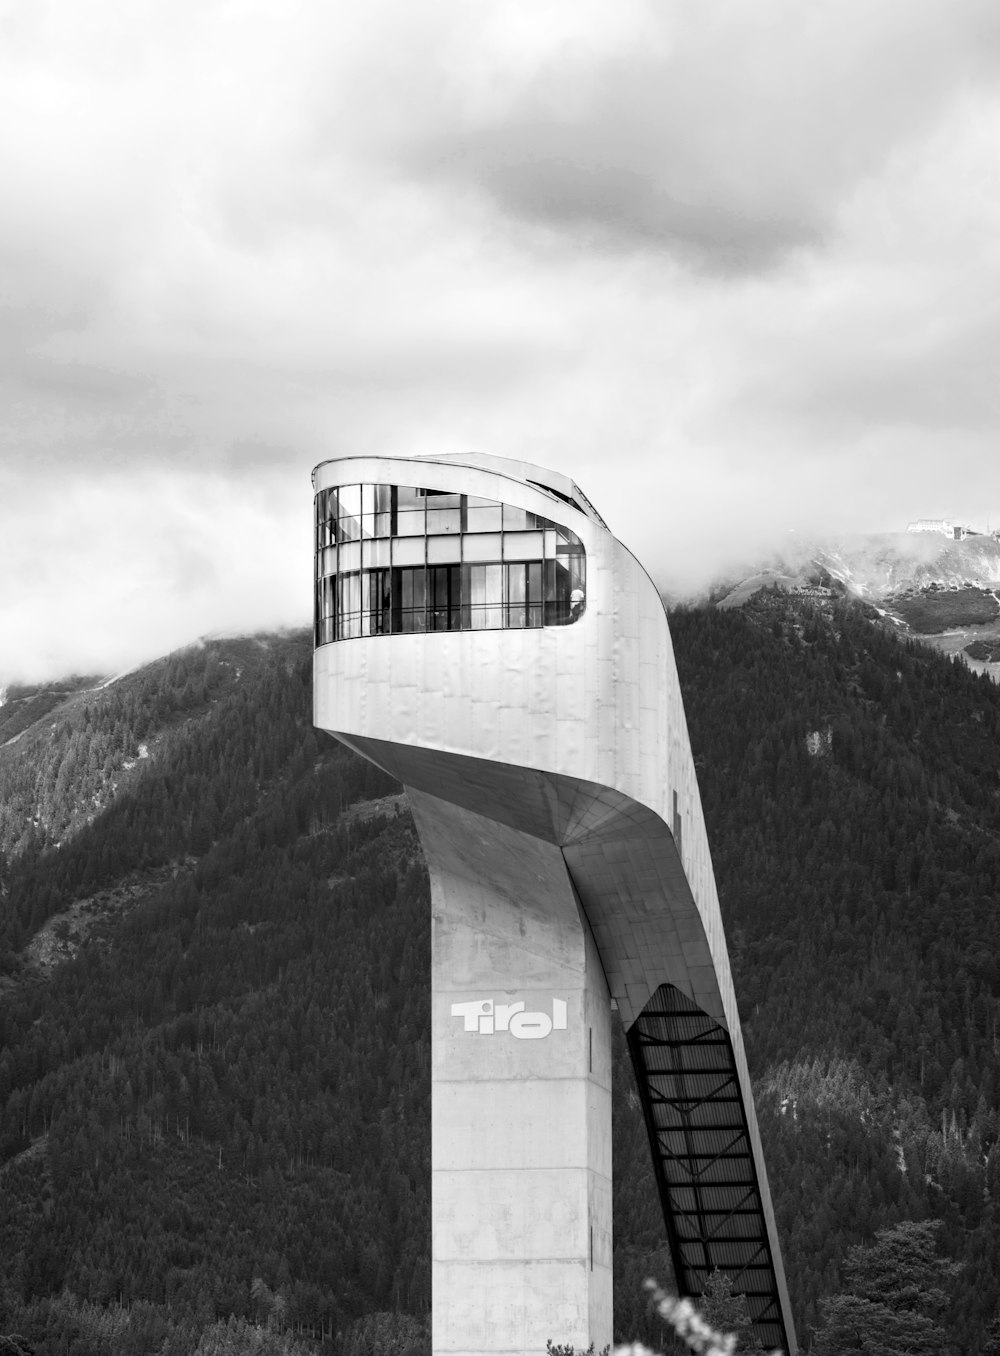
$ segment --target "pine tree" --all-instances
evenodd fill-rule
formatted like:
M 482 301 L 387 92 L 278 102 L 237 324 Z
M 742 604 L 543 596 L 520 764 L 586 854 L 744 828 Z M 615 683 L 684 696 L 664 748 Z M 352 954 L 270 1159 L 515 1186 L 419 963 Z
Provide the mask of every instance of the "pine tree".
M 873 1245 L 852 1247 L 843 1268 L 849 1289 L 821 1304 L 824 1323 L 811 1349 L 816 1356 L 841 1356 L 845 1352 L 862 1352 L 880 1356 L 938 1356 L 949 1348 L 947 1336 L 939 1320 L 949 1300 L 944 1286 L 955 1276 L 958 1267 L 936 1255 L 940 1221 L 906 1221 L 877 1233 Z
M 733 1284 L 730 1277 L 716 1268 L 709 1276 L 703 1294 L 697 1299 L 697 1306 L 703 1317 L 716 1331 L 735 1334 L 737 1338 L 737 1351 L 763 1351 L 759 1337 L 753 1331 L 746 1296 L 733 1291 Z

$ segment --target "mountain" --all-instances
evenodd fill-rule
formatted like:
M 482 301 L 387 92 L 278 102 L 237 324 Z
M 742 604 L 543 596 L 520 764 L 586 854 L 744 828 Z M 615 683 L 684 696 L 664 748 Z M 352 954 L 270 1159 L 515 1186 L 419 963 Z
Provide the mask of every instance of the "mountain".
M 992 535 L 974 534 L 957 541 L 935 532 L 846 535 L 821 541 L 794 538 L 771 558 L 744 566 L 713 587 L 710 600 L 722 608 L 740 606 L 759 589 L 774 586 L 813 597 L 827 590 L 868 601 L 897 628 L 901 636 L 918 636 L 947 655 L 961 652 L 974 670 L 1000 676 L 1000 639 L 1000 539 Z
M 832 574 L 848 583 L 856 593 L 873 601 L 886 600 L 936 583 L 940 587 L 977 586 L 987 588 L 1000 587 L 1000 541 L 990 535 L 973 535 L 957 541 L 935 532 L 916 532 L 844 536 L 829 540 L 817 549 L 820 560 Z
M 86 1312 L 52 1315 L 47 1307 L 68 1287 L 81 1305 L 146 1302 L 165 1336 L 190 1351 L 213 1322 L 278 1315 L 298 1332 L 334 1335 L 368 1312 L 428 1310 L 426 1080 L 402 1075 L 403 1050 L 416 1072 L 427 1066 L 426 887 L 412 828 L 404 815 L 350 815 L 350 806 L 397 790 L 389 780 L 313 734 L 309 721 L 310 646 L 301 636 L 212 643 L 174 656 L 99 690 L 77 692 L 0 751 L 0 838 L 7 852 L 0 945 L 6 977 L 0 1008 L 0 1153 L 4 1210 L 0 1291 L 16 1307 L 19 1330 L 72 1323 L 87 1333 Z M 49 929 L 74 958 L 53 967 L 34 943 Z
M 9 742 L 74 693 L 95 689 L 104 681 L 99 675 L 87 676 L 74 675 L 65 679 L 46 684 L 12 684 L 0 690 L 0 744 Z
M 43 1352 L 372 1351 L 426 1351 L 429 1296 L 429 904 L 419 846 L 397 785 L 311 728 L 309 637 L 301 634 L 207 641 L 105 685 L 70 684 L 0 747 L 0 1335 L 19 1331 Z M 849 1275 L 841 1270 L 850 1248 L 903 1221 L 939 1220 L 942 1255 L 958 1264 L 944 1322 L 952 1343 L 977 1354 L 1000 1300 L 997 996 L 1000 989 L 999 687 L 898 635 L 872 607 L 818 588 L 811 594 L 762 589 L 742 607 L 678 609 L 671 623 L 702 789 L 792 1295 L 803 1343 Z M 621 1042 L 615 1080 L 616 1334 L 663 1342 L 638 1286 L 668 1268 L 642 1121 Z

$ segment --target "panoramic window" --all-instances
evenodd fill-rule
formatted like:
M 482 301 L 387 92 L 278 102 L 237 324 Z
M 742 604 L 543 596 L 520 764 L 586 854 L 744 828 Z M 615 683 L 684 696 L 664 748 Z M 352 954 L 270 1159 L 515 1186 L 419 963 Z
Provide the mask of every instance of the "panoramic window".
M 583 544 L 573 532 L 539 515 L 492 500 L 407 486 L 352 485 L 321 491 L 316 497 L 316 645 L 359 636 L 450 630 L 521 628 L 571 624 L 584 612 L 586 593 L 586 565 Z

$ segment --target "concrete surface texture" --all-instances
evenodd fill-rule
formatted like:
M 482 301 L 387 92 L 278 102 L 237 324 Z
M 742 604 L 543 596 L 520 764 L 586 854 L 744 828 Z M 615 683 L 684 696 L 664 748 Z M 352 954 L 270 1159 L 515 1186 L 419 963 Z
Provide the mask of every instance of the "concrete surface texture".
M 412 805 L 432 873 L 432 1155 L 434 1343 L 436 1352 L 544 1352 L 547 1340 L 600 1347 L 611 1341 L 611 1130 L 610 1001 L 600 961 L 583 921 L 558 847 L 418 791 Z

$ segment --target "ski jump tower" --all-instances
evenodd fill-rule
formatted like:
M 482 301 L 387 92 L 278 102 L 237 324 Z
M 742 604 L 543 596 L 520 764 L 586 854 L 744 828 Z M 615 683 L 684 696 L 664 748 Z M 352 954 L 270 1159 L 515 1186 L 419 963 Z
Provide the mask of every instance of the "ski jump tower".
M 613 1020 L 624 1024 L 644 1113 L 678 1287 L 696 1297 L 717 1268 L 744 1294 L 763 1346 L 795 1354 L 795 1340 L 699 796 L 664 608 L 652 582 L 571 480 L 525 463 L 476 454 L 458 458 L 347 457 L 322 463 L 314 473 L 316 523 L 315 723 L 401 781 L 408 793 L 430 874 L 432 916 L 432 1178 L 433 1342 L 435 1356 L 544 1353 L 547 1340 L 600 1350 L 612 1340 L 611 1047 Z

